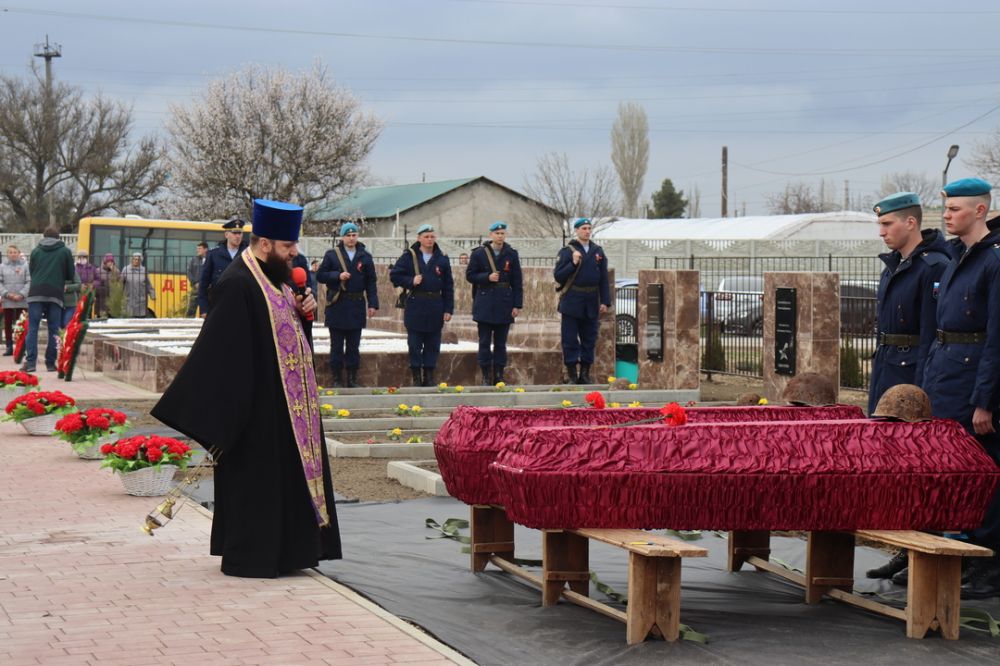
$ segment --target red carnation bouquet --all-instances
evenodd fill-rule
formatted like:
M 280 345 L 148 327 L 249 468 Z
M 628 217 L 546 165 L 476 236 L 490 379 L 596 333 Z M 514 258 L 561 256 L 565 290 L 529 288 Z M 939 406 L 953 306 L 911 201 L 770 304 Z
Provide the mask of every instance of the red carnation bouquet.
M 38 385 L 38 379 L 36 375 L 30 374 L 25 372 L 14 370 L 16 371 L 4 371 L 0 372 L 0 388 L 15 387 L 29 387 Z
M 112 469 L 123 474 L 151 467 L 158 468 L 163 465 L 174 465 L 182 469 L 186 467 L 193 454 L 190 446 L 176 439 L 154 435 L 138 435 L 102 445 L 101 450 L 105 457 L 101 467 Z
M 119 435 L 129 429 L 130 425 L 125 414 L 108 408 L 93 408 L 85 411 L 71 413 L 64 416 L 55 424 L 56 436 L 60 439 L 69 442 L 77 453 L 82 454 L 89 448 L 94 446 L 100 438 L 112 435 Z
M 600 392 L 595 391 L 585 395 L 585 401 L 591 405 L 594 409 L 604 409 L 606 406 L 605 400 L 603 396 Z
M 669 426 L 679 426 L 687 423 L 687 418 L 685 409 L 675 402 L 664 405 L 660 410 L 660 413 L 663 414 L 663 421 Z
M 10 401 L 5 408 L 6 415 L 2 419 L 19 423 L 28 419 L 49 414 L 63 415 L 77 410 L 74 399 L 58 391 L 47 392 L 36 391 L 24 394 Z

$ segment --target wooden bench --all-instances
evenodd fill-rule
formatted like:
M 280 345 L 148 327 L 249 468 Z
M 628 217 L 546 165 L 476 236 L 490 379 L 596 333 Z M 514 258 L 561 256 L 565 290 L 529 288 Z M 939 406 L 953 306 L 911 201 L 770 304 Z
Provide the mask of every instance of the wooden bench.
M 732 572 L 738 571 L 745 562 L 760 570 L 767 571 L 804 586 L 806 603 L 817 604 L 826 596 L 878 613 L 905 621 L 908 638 L 923 638 L 930 628 L 939 631 L 943 638 L 954 640 L 959 637 L 961 557 L 992 557 L 992 550 L 961 541 L 916 531 L 858 530 L 854 532 L 808 532 L 806 574 L 802 575 L 770 562 L 770 533 L 766 531 L 730 531 L 728 569 Z M 856 537 L 908 550 L 909 563 L 907 601 L 905 609 L 896 608 L 853 592 L 854 574 L 854 553 Z

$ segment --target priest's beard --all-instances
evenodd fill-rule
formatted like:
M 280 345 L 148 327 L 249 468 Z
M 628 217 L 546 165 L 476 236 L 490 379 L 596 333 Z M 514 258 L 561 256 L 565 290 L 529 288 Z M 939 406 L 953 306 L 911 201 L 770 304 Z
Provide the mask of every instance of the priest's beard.
M 273 284 L 278 285 L 289 281 L 291 273 L 291 268 L 288 261 L 280 258 L 273 250 L 267 254 L 262 269 L 266 276 Z

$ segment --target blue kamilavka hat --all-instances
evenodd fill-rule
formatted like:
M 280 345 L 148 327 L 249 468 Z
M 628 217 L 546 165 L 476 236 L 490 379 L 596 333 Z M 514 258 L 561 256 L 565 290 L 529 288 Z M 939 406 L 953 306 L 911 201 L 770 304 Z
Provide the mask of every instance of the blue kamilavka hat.
M 255 199 L 253 205 L 252 228 L 254 235 L 272 240 L 291 241 L 298 241 L 302 221 L 303 207 L 285 202 L 272 201 L 263 199 Z

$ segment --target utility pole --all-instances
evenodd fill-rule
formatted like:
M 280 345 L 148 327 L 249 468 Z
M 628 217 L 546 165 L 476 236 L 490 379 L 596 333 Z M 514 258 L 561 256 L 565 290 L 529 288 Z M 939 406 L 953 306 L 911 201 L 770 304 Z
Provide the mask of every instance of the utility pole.
M 722 146 L 722 180 L 721 203 L 721 217 L 725 218 L 728 217 L 728 150 L 727 146 Z
M 843 210 L 845 211 L 849 210 L 850 205 L 849 200 L 849 180 L 845 179 L 844 184 L 844 201 Z
M 35 45 L 34 50 L 34 56 L 45 59 L 45 93 L 46 97 L 44 114 L 45 132 L 45 142 L 50 174 L 52 167 L 52 162 L 55 158 L 55 137 L 52 86 L 52 59 L 61 57 L 61 44 L 50 44 L 47 34 L 46 41 Z M 55 226 L 54 189 L 50 187 L 47 198 L 49 226 Z

